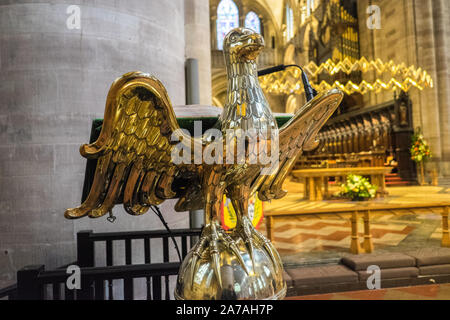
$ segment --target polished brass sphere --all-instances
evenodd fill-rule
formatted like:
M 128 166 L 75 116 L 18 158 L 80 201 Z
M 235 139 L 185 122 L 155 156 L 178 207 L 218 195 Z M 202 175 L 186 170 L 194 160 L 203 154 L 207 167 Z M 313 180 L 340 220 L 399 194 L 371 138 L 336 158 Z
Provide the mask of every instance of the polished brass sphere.
M 283 268 L 281 260 L 276 250 L 270 242 L 264 243 L 254 236 L 253 253 L 253 262 L 243 239 L 237 234 L 230 234 L 236 244 L 242 259 L 238 258 L 225 241 L 218 241 L 220 280 L 216 276 L 211 260 L 210 246 L 205 246 L 196 259 L 195 246 L 184 259 L 179 271 L 175 293 L 175 298 L 181 300 L 264 300 L 283 299 L 286 293 L 286 285 L 283 279 Z M 272 250 L 272 255 L 267 249 Z M 245 269 L 241 262 L 245 263 Z

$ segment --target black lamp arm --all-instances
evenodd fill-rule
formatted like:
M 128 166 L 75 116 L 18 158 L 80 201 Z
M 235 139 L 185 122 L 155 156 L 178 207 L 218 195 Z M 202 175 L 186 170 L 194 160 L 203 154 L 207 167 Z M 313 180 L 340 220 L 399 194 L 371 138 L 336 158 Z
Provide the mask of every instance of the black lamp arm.
M 277 72 L 283 71 L 287 68 L 290 67 L 296 67 L 300 69 L 302 73 L 302 81 L 307 101 L 309 101 L 314 98 L 317 94 L 317 91 L 312 87 L 306 74 L 302 68 L 298 65 L 293 64 L 289 65 L 282 65 L 284 64 L 264 69 L 258 71 L 258 77 Z

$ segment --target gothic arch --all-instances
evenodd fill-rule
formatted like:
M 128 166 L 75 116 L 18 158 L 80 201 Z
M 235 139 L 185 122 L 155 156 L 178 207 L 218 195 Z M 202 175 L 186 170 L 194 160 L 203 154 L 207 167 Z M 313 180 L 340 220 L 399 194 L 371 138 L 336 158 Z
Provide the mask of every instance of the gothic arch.
M 240 24 L 240 15 L 239 8 L 233 0 L 220 0 L 220 1 L 216 10 L 216 15 L 217 15 L 215 28 L 216 32 L 216 46 L 220 51 L 222 48 L 223 40 L 228 32 L 230 30 L 239 26 Z
M 233 0 L 239 11 L 239 25 L 244 26 L 246 14 L 251 11 L 255 12 L 259 17 L 261 24 L 261 33 L 265 39 L 267 47 L 271 47 L 271 38 L 274 37 L 276 49 L 280 47 L 282 43 L 282 35 L 278 24 L 273 13 L 265 0 Z M 217 46 L 217 35 L 216 31 L 217 11 L 218 6 L 221 0 L 211 0 L 210 3 L 211 31 L 211 46 L 212 50 L 216 50 Z
M 261 33 L 263 28 L 262 27 L 261 20 L 257 14 L 253 11 L 250 11 L 246 14 L 245 19 L 245 24 L 244 22 L 245 27 L 249 28 L 259 33 Z

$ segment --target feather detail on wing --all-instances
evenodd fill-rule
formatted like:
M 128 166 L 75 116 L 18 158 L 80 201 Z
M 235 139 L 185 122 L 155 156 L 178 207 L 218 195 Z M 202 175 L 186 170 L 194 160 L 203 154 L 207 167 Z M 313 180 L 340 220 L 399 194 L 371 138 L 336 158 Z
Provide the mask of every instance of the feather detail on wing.
M 319 131 L 325 123 L 338 107 L 343 97 L 342 92 L 336 89 L 332 89 L 326 92 L 321 93 L 298 110 L 292 119 L 285 124 L 279 131 L 279 166 L 275 174 L 269 175 L 261 176 L 255 182 L 252 188 L 252 192 L 258 192 L 258 196 L 263 201 L 282 198 L 286 193 L 282 188 L 283 182 L 292 169 L 303 150 L 311 150 L 318 145 L 315 139 Z
M 171 134 L 179 128 L 170 100 L 164 87 L 160 81 L 155 78 L 140 72 L 131 72 L 117 79 L 112 85 L 107 98 L 103 126 L 98 139 L 94 143 L 81 146 L 80 152 L 83 157 L 98 159 L 97 165 L 91 190 L 85 201 L 79 207 L 66 210 L 65 214 L 66 218 L 78 218 L 88 215 L 92 217 L 99 217 L 110 211 L 116 203 L 122 202 L 126 211 L 131 214 L 136 215 L 145 213 L 150 205 L 157 205 L 167 199 L 176 197 L 171 185 L 175 178 L 191 170 L 191 177 L 195 177 L 195 167 L 187 165 L 175 165 L 171 159 L 171 152 L 177 142 L 171 142 Z M 182 143 L 191 145 L 195 141 L 180 131 Z

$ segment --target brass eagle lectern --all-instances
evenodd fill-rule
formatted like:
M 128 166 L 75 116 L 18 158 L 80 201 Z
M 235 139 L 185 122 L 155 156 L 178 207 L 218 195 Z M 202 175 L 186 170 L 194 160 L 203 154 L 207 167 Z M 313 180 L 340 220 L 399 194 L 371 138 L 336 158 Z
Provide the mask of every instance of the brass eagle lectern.
M 213 132 L 195 138 L 180 129 L 165 88 L 157 79 L 141 72 L 128 73 L 116 80 L 108 93 L 103 124 L 99 138 L 94 143 L 81 146 L 80 150 L 82 157 L 98 159 L 93 183 L 88 197 L 79 207 L 66 210 L 66 218 L 97 217 L 104 215 L 120 202 L 131 216 L 144 214 L 150 206 L 160 204 L 166 199 L 179 198 L 175 210 L 181 211 L 205 209 L 206 221 L 200 239 L 184 259 L 179 272 L 175 293 L 176 299 L 280 299 L 285 296 L 286 286 L 283 280 L 283 265 L 275 248 L 261 233 L 254 229 L 248 215 L 248 198 L 255 193 L 263 201 L 281 198 L 287 193 L 282 190 L 282 184 L 303 149 L 311 149 L 316 145 L 315 136 L 340 103 L 344 94 L 335 89 L 320 93 L 296 112 L 293 118 L 279 129 L 258 82 L 256 58 L 264 46 L 264 38 L 250 29 L 236 28 L 229 32 L 225 39 L 223 48 L 228 76 L 228 91 L 226 104 Z M 219 218 L 220 209 L 225 194 L 231 200 L 237 215 L 236 228 L 227 233 L 222 229 Z

